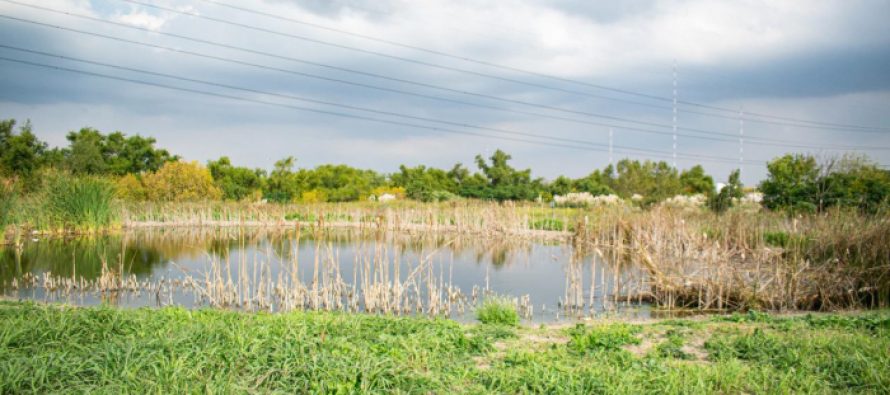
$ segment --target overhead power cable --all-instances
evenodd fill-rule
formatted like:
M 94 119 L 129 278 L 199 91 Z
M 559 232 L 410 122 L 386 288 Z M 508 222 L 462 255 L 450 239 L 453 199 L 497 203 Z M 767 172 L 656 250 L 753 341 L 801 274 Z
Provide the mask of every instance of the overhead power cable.
M 180 10 L 135 0 L 119 0 L 126 2 L 178 14 L 252 30 L 342 49 L 364 53 L 410 63 L 498 80 L 545 89 L 609 100 L 627 101 L 625 99 L 590 94 L 590 93 L 541 84 L 455 67 L 355 47 L 265 28 L 220 18 L 203 15 L 195 12 Z M 273 16 L 280 19 L 313 27 L 384 43 L 422 51 L 465 61 L 548 79 L 634 96 L 665 102 L 672 102 L 673 98 L 632 91 L 533 71 L 424 48 L 337 29 L 280 16 Z M 889 127 L 880 127 L 822 122 L 753 112 L 748 112 L 747 115 L 809 124 L 829 128 L 890 131 Z M 735 120 L 736 109 L 681 100 L 677 100 L 680 104 L 726 112 L 733 114 L 720 117 Z M 271 15 L 243 7 L 230 6 L 232 8 L 261 15 L 269 16 Z M 229 6 L 215 1 L 202 0 L 213 4 Z M 788 126 L 804 127 L 801 125 L 784 124 Z
M 336 107 L 382 115 L 404 118 L 461 127 L 491 131 L 504 134 L 518 135 L 546 140 L 553 140 L 571 143 L 582 144 L 598 147 L 606 147 L 605 144 L 584 140 L 562 138 L 482 126 L 470 124 L 409 115 L 399 113 L 337 103 L 291 95 L 248 88 L 151 71 L 65 56 L 41 51 L 32 50 L 10 46 L 0 44 L 0 48 L 4 48 L 33 54 L 100 66 L 187 82 L 264 95 Z M 619 145 L 618 148 L 628 151 L 636 151 L 652 154 L 661 154 L 662 151 L 637 148 Z M 724 160 L 724 158 L 697 154 L 682 154 L 686 157 L 707 160 Z M 80 70 L 57 67 L 66 71 L 83 72 Z M 39 65 L 33 62 L 27 64 Z M 90 75 L 95 74 L 89 71 Z
M 428 99 L 539 117 L 595 126 L 599 126 L 643 133 L 663 135 L 673 135 L 668 132 L 577 119 L 458 100 L 369 84 L 274 67 L 191 51 L 112 36 L 0 14 L 1 18 L 107 39 L 204 58 L 280 72 L 332 82 Z M 169 33 L 159 32 L 161 34 L 199 43 L 287 60 L 321 66 L 366 75 L 371 75 L 440 90 L 531 106 L 537 108 L 552 109 L 594 117 L 602 117 L 619 121 L 668 128 L 670 125 L 638 121 L 586 112 L 575 111 L 483 94 L 458 90 L 426 83 L 391 78 L 365 72 L 333 66 L 241 47 Z M 759 145 L 809 149 L 854 150 L 890 150 L 890 147 L 841 145 L 824 146 L 812 144 L 805 144 L 794 141 L 752 136 L 750 142 Z M 704 136 L 685 134 L 678 135 L 690 138 L 715 141 L 735 141 L 735 134 L 701 129 L 680 127 L 677 129 L 708 135 Z M 148 29 L 98 19 L 98 21 L 136 30 L 152 32 Z M 710 135 L 726 136 L 732 138 L 717 138 Z

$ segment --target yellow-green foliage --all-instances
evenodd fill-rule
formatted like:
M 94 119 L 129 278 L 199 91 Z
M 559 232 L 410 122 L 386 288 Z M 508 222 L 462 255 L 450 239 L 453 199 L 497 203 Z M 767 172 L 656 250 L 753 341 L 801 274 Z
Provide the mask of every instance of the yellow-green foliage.
M 141 180 L 136 176 L 132 174 L 127 174 L 117 180 L 115 187 L 115 194 L 118 198 L 129 201 L 138 201 L 145 200 L 147 196 L 147 192 Z
M 156 172 L 148 174 L 143 178 L 143 183 L 146 189 L 146 195 L 149 200 L 158 201 L 184 201 L 213 200 L 220 199 L 222 195 L 221 191 L 214 184 L 211 174 L 206 168 L 195 162 L 176 161 L 166 163 Z
M 301 202 L 308 203 L 322 203 L 327 201 L 326 193 L 322 190 L 316 189 L 311 190 L 303 192 L 300 197 Z

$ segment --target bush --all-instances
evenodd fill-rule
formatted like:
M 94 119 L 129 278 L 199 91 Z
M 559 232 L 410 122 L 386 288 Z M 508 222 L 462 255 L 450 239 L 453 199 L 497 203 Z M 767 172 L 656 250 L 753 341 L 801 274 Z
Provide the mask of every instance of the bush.
M 322 203 L 327 201 L 327 196 L 324 190 L 314 189 L 313 190 L 302 192 L 301 196 L 300 201 L 304 203 Z
M 477 309 L 476 314 L 477 319 L 484 324 L 515 326 L 519 325 L 519 315 L 514 305 L 509 300 L 501 298 L 488 298 L 483 302 L 482 306 Z
M 147 199 L 147 192 L 141 180 L 136 176 L 132 174 L 127 174 L 116 181 L 115 190 L 115 195 L 122 200 L 133 201 L 139 201 Z
M 143 178 L 143 183 L 146 189 L 146 195 L 148 199 L 156 201 L 183 201 L 216 200 L 221 198 L 222 192 L 214 185 L 212 177 L 208 170 L 196 162 L 175 161 L 166 163 L 156 172 L 148 174 Z
M 90 176 L 77 177 L 66 173 L 50 173 L 46 175 L 43 193 L 45 209 L 50 224 L 66 228 L 93 229 L 110 225 L 113 219 L 113 212 L 112 201 L 114 194 L 114 187 L 111 182 L 104 179 Z

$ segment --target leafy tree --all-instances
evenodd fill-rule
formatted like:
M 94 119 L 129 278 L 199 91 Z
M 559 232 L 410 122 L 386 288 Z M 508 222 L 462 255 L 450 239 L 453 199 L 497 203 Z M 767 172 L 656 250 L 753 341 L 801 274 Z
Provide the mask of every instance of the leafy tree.
M 171 161 L 178 160 L 178 156 L 171 155 L 167 150 L 153 147 L 157 141 L 153 138 L 136 135 L 128 137 L 120 132 L 114 132 L 104 138 L 103 156 L 111 174 L 120 175 L 131 173 L 140 173 L 158 170 L 164 163 Z
M 196 162 L 175 161 L 166 163 L 156 172 L 145 175 L 143 179 L 148 199 L 158 201 L 186 201 L 214 200 L 222 198 L 222 192 L 214 185 L 212 176 L 208 170 Z
M 709 200 L 709 207 L 717 213 L 721 213 L 729 209 L 733 204 L 736 199 L 739 199 L 744 196 L 743 187 L 740 181 L 740 171 L 737 169 L 730 173 L 726 185 L 717 193 L 711 196 Z
M 587 192 L 595 196 L 600 195 L 607 195 L 615 193 L 608 185 L 611 183 L 611 174 L 613 170 L 610 164 L 604 171 L 596 170 L 587 176 L 579 179 L 575 180 L 574 185 L 576 192 Z
M 0 175 L 19 177 L 26 180 L 26 184 L 30 185 L 32 177 L 36 171 L 43 163 L 43 156 L 47 148 L 47 144 L 41 141 L 33 134 L 30 122 L 26 122 L 19 130 L 18 134 L 14 133 L 15 120 L 0 121 Z
M 293 170 L 296 159 L 291 156 L 275 162 L 273 170 L 266 181 L 264 191 L 264 197 L 270 201 L 283 202 L 290 202 L 298 199 L 303 188 L 297 175 Z
M 875 164 L 862 157 L 848 156 L 836 161 L 832 160 L 822 165 L 822 176 L 818 183 L 817 202 L 819 210 L 834 206 L 856 207 L 865 212 L 874 212 L 890 203 L 890 171 L 881 169 Z
M 244 167 L 234 167 L 228 157 L 223 156 L 218 161 L 208 161 L 208 168 L 215 183 L 222 191 L 224 199 L 233 200 L 242 200 L 252 195 L 261 189 L 265 172 L 259 169 L 254 170 Z
M 510 155 L 500 150 L 496 151 L 489 159 L 490 164 L 485 161 L 481 155 L 476 155 L 476 164 L 487 180 L 487 186 L 482 191 L 482 198 L 493 199 L 501 201 L 506 200 L 531 200 L 537 197 L 543 190 L 542 180 L 531 180 L 531 169 L 517 170 L 509 166 L 507 162 L 511 159 Z
M 328 201 L 335 202 L 355 201 L 369 197 L 373 189 L 384 184 L 384 177 L 371 170 L 363 170 L 344 165 L 321 165 L 310 171 L 308 170 L 302 171 L 309 189 L 318 189 L 323 191 Z
M 565 195 L 572 192 L 575 192 L 575 181 L 565 176 L 559 176 L 548 185 L 548 190 L 551 195 Z
M 441 197 L 446 196 L 441 192 L 458 193 L 459 185 L 455 177 L 456 173 L 434 168 L 428 168 L 422 165 L 412 168 L 401 165 L 399 173 L 394 173 L 389 177 L 393 185 L 405 188 L 406 196 L 412 199 L 427 202 L 437 200 Z
M 72 172 L 78 174 L 104 174 L 123 175 L 129 173 L 139 173 L 157 170 L 165 163 L 179 158 L 170 154 L 167 150 L 154 148 L 155 139 L 142 137 L 138 135 L 128 137 L 120 132 L 115 132 L 109 135 L 103 135 L 100 131 L 90 128 L 83 128 L 76 132 L 70 132 L 67 136 L 69 147 L 61 151 L 67 168 Z
M 712 177 L 706 174 L 702 166 L 700 165 L 696 165 L 691 168 L 683 171 L 680 175 L 680 180 L 684 193 L 689 194 L 703 194 L 710 197 L 714 192 L 715 185 Z
M 67 135 L 69 143 L 69 148 L 67 153 L 66 164 L 67 168 L 74 174 L 102 174 L 106 172 L 108 168 L 103 155 L 104 137 L 99 131 L 89 128 L 84 128 L 77 132 L 72 132 Z
M 610 178 L 610 187 L 621 196 L 626 198 L 638 193 L 644 197 L 643 203 L 647 205 L 658 202 L 681 193 L 683 189 L 676 169 L 663 161 L 657 162 L 648 161 L 642 162 L 636 160 L 622 159 L 616 166 L 616 175 Z
M 767 163 L 768 178 L 760 183 L 759 189 L 763 194 L 763 205 L 770 209 L 791 209 L 812 211 L 817 208 L 817 202 L 818 182 L 820 178 L 820 170 L 814 157 L 808 155 L 794 154 L 788 154 Z

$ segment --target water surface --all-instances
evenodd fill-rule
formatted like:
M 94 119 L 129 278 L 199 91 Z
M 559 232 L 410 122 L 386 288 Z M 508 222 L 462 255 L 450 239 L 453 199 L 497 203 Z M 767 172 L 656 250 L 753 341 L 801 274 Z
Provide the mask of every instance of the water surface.
M 321 234 L 293 229 L 269 231 L 174 229 L 151 229 L 88 237 L 25 239 L 19 247 L 8 245 L 0 248 L 0 291 L 7 297 L 88 305 L 107 303 L 125 307 L 177 305 L 189 308 L 212 306 L 252 310 L 331 309 L 383 313 L 446 315 L 459 320 L 472 320 L 472 308 L 484 298 L 496 295 L 517 300 L 528 320 L 539 323 L 601 314 L 648 315 L 647 305 L 613 299 L 618 284 L 627 295 L 635 285 L 627 269 L 615 270 L 596 256 L 579 254 L 567 243 L 526 240 L 391 233 L 326 232 Z M 125 279 L 131 287 L 105 290 L 95 284 L 109 280 L 102 275 Z M 380 307 L 373 295 L 388 295 L 390 308 Z M 238 302 L 220 303 L 225 297 Z M 68 279 L 67 284 L 49 279 Z

